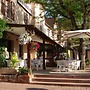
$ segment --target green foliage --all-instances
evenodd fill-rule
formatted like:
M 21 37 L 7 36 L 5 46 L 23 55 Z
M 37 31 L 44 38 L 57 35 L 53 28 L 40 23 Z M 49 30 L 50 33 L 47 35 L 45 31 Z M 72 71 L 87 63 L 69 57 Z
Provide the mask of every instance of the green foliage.
M 0 38 L 4 37 L 3 36 L 3 31 L 7 28 L 6 21 L 0 18 Z
M 0 68 L 5 67 L 7 67 L 6 59 L 4 54 L 5 52 L 5 47 L 0 47 Z
M 72 27 L 69 27 L 69 31 L 70 29 L 74 29 L 75 30 L 75 29 L 81 29 L 82 27 L 84 28 L 87 27 L 87 28 L 90 27 L 89 22 L 90 22 L 90 18 L 89 18 L 89 11 L 90 11 L 90 0 L 24 0 L 25 2 L 30 3 L 30 2 L 36 2 L 36 3 L 39 3 L 42 4 L 43 7 L 45 11 L 45 15 L 48 18 L 49 17 L 50 18 L 50 17 L 53 17 L 53 18 L 58 18 L 59 23 L 62 23 L 63 24 L 63 22 L 61 20 L 63 19 L 60 20 L 60 18 L 63 18 L 69 20 L 66 22 L 66 20 L 64 21 L 64 24 L 66 22 L 66 24 L 67 24 L 67 22 L 69 22 L 70 23 L 70 26 L 72 25 Z M 87 23 L 87 26 L 85 26 L 83 27 L 83 24 L 86 24 Z M 87 17 L 87 21 L 85 21 Z M 62 25 L 65 26 L 66 29 L 66 25 Z M 67 28 L 69 25 L 67 25 Z M 87 14 L 85 15 L 85 14 Z M 61 21 L 61 22 L 60 21 Z M 71 23 L 70 22 L 71 22 Z M 64 27 L 63 28 L 64 28 Z
M 24 75 L 29 73 L 31 71 L 26 67 L 19 67 L 18 71 L 18 75 Z
M 11 57 L 11 59 L 10 66 L 14 68 L 15 68 L 18 62 L 20 62 L 20 61 L 16 55 L 15 53 L 10 53 Z
M 86 59 L 85 61 L 86 65 L 90 65 L 90 60 Z

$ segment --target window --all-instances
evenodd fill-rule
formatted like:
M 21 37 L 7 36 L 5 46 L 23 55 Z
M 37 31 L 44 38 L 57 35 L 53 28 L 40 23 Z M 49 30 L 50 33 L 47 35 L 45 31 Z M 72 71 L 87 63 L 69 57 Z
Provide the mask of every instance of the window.
M 28 14 L 26 13 L 24 13 L 24 23 L 27 24 L 28 24 Z
M 1 12 L 4 16 L 9 18 L 13 20 L 14 20 L 15 12 L 15 3 L 9 0 L 2 0 L 1 5 Z

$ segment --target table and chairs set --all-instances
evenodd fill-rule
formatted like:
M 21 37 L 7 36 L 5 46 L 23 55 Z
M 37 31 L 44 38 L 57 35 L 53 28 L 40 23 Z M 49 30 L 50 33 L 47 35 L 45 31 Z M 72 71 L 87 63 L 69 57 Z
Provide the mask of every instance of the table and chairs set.
M 56 60 L 57 68 L 59 71 L 71 71 L 80 69 L 80 64 L 81 60 Z
M 39 69 L 43 69 L 43 59 L 33 59 L 35 60 L 31 60 L 31 68 L 34 69 L 38 70 Z
M 56 60 L 57 67 L 56 68 L 60 71 L 69 71 L 76 70 L 80 69 L 80 64 L 81 60 Z M 31 67 L 33 69 L 40 70 L 38 69 L 43 69 L 43 59 L 35 59 L 30 61 Z M 26 65 L 26 61 L 22 60 L 22 63 L 21 61 L 20 66 L 22 66 Z M 45 66 L 47 61 L 48 60 L 45 60 Z

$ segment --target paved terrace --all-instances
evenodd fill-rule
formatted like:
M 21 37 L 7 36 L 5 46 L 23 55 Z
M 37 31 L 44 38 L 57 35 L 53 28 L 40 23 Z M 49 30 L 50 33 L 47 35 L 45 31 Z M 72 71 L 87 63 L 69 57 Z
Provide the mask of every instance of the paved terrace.
M 12 83 L 0 82 L 0 90 L 90 90 L 90 87 L 79 87 L 65 86 L 60 86 L 46 85 L 42 85 L 28 84 L 24 84 L 16 83 Z
M 78 74 L 83 75 L 90 75 L 90 68 L 89 68 L 85 70 L 74 70 L 66 72 L 65 71 L 61 71 L 61 72 L 55 67 L 47 67 L 46 70 L 40 70 L 42 69 L 36 70 L 37 69 L 32 70 L 33 74 L 48 74 L 61 75 L 61 74 L 68 75 L 66 74 L 71 75 L 73 74 L 74 75 Z
M 2 82 L 0 82 L 0 90 L 90 90 L 90 87 L 83 87 L 77 86 L 79 87 L 75 86 L 74 87 L 72 86 L 63 86 L 49 85 L 43 85 L 31 84 L 17 83 Z M 48 74 L 52 75 L 50 74 L 61 75 L 67 75 L 65 76 L 70 75 L 79 75 L 77 74 L 81 75 L 85 75 L 86 77 L 89 76 L 90 76 L 90 74 L 89 70 L 84 70 L 86 71 L 81 70 L 68 72 L 59 72 L 55 70 L 57 69 L 53 68 L 48 68 L 45 70 L 33 70 L 33 74 Z

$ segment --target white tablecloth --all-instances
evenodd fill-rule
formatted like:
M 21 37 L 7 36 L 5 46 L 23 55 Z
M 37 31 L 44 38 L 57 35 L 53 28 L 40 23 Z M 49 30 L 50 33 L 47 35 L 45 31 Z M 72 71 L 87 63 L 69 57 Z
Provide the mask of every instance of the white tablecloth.
M 68 68 L 66 69 L 70 70 L 68 69 L 75 70 L 79 69 L 80 65 L 80 60 L 58 60 L 56 61 L 57 65 L 57 68 L 61 69 L 62 68 Z

